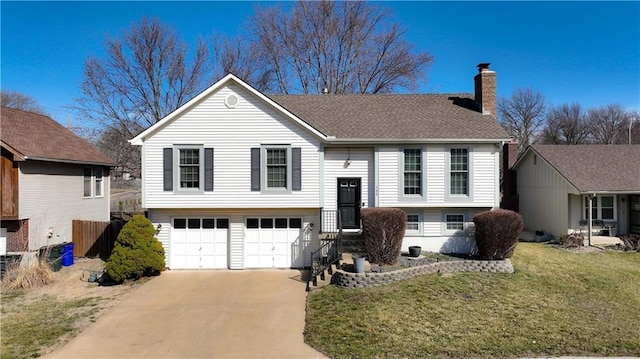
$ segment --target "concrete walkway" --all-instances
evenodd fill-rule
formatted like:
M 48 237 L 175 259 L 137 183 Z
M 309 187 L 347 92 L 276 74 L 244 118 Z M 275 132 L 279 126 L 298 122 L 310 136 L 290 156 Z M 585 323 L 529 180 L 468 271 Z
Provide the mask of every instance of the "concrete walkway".
M 127 298 L 64 347 L 44 358 L 326 358 L 321 354 L 303 342 L 306 294 L 305 283 L 300 281 L 300 272 L 293 270 L 251 270 L 237 271 L 221 270 L 217 271 L 168 271 L 137 289 Z

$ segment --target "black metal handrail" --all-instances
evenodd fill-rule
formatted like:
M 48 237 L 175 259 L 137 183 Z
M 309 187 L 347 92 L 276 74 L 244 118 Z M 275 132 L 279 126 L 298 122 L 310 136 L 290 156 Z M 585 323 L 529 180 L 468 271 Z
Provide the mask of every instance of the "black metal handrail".
M 328 236 L 320 241 L 320 247 L 311 253 L 311 266 L 309 278 L 307 280 L 306 291 L 310 291 L 310 281 L 317 287 L 317 277 L 320 276 L 321 280 L 325 280 L 325 271 L 332 275 L 332 265 L 338 263 L 342 258 L 342 243 L 343 233 L 340 224 L 340 212 L 337 210 L 321 210 L 320 216 L 321 222 L 319 233 Z

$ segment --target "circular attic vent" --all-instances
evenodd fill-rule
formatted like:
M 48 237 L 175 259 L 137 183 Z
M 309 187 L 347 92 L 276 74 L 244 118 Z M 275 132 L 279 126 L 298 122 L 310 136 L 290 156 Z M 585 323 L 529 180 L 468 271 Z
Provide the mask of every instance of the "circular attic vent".
M 236 108 L 239 102 L 239 98 L 235 95 L 233 94 L 229 94 L 225 99 L 225 105 L 229 108 Z

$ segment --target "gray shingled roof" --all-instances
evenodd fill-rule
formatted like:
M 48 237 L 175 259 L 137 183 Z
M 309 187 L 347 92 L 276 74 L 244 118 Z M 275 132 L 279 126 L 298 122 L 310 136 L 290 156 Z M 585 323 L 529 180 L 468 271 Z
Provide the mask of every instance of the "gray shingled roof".
M 446 140 L 455 139 L 483 140 L 490 139 L 509 139 L 508 135 L 496 121 L 493 116 L 481 114 L 477 109 L 472 94 L 350 94 L 346 95 L 269 95 L 270 98 L 319 131 L 328 136 L 334 136 L 339 139 L 399 140 L 414 139 Z
M 11 147 L 11 152 L 16 151 L 23 157 L 34 159 L 51 161 L 116 166 L 115 161 L 101 152 L 97 149 L 48 116 L 9 108 L 1 107 L 0 136 L 3 143 Z
M 581 192 L 607 191 L 618 192 L 640 192 L 640 145 L 533 145 L 533 149 L 558 171 Z

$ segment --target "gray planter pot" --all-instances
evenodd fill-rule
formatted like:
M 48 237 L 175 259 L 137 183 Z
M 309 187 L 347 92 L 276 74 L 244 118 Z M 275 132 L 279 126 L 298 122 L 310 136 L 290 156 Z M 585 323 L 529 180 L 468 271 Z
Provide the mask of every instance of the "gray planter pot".
M 410 246 L 409 249 L 409 257 L 419 257 L 421 253 L 421 247 L 419 246 Z
M 354 271 L 357 273 L 364 273 L 365 261 L 365 256 L 361 255 L 353 255 Z

